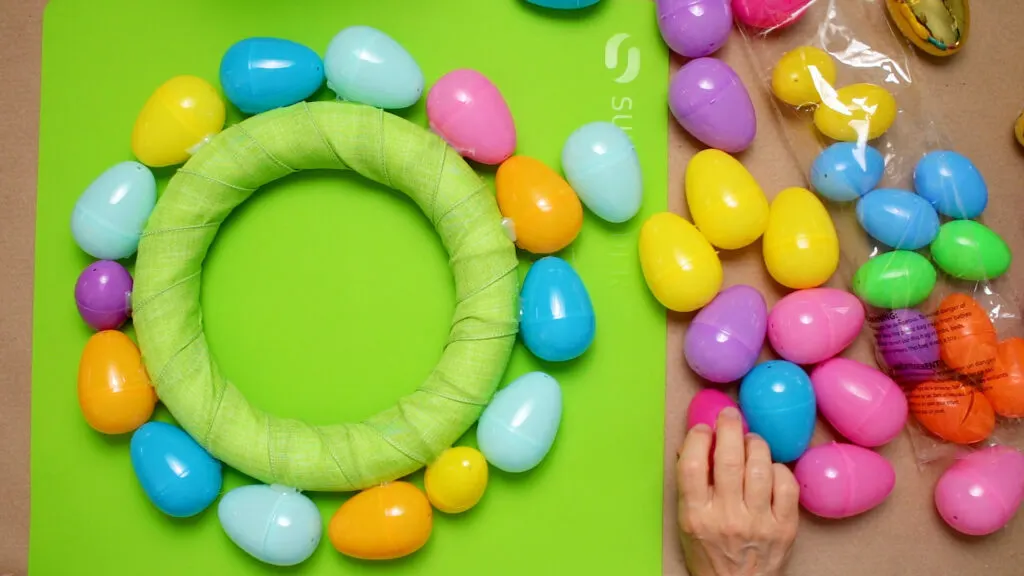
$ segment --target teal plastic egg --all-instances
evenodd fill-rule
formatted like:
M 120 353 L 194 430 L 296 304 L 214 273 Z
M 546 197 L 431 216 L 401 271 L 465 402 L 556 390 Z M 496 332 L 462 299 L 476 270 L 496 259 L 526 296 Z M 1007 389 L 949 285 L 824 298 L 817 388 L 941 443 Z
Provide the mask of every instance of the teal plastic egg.
M 496 394 L 481 416 L 477 429 L 478 447 L 490 464 L 506 472 L 517 473 L 532 469 L 542 461 L 552 447 L 560 424 L 562 409 L 562 396 L 559 384 L 553 377 L 542 372 L 530 372 L 518 378 Z
M 786 361 L 778 360 L 765 362 L 756 366 L 742 380 L 739 392 L 739 405 L 751 431 L 761 436 L 769 446 L 774 461 L 784 463 L 794 461 L 806 451 L 814 432 L 816 412 L 816 400 L 812 383 L 808 375 L 799 365 Z
M 110 167 L 90 184 L 76 202 L 71 220 L 72 235 L 82 250 L 96 258 L 106 260 L 117 260 L 129 257 L 137 250 L 143 229 L 156 203 L 156 183 L 153 174 L 146 166 L 134 161 L 125 161 Z
M 275 485 L 248 485 L 231 490 L 221 500 L 218 507 L 218 515 L 222 528 L 232 541 L 249 554 L 265 563 L 278 566 L 291 566 L 301 563 L 311 556 L 319 544 L 322 533 L 322 521 L 317 507 L 310 499 L 293 488 Z
M 640 209 L 643 185 L 639 159 L 633 144 L 628 135 L 620 127 L 608 122 L 592 122 L 581 127 L 571 134 L 562 150 L 562 167 L 568 181 L 583 203 L 600 218 L 613 223 L 621 223 L 633 218 Z
M 836 142 L 821 152 L 812 165 L 811 174 L 811 185 L 817 193 L 833 202 L 846 202 L 858 199 L 877 187 L 884 174 L 885 162 L 883 155 L 876 149 L 865 144 L 850 142 Z
M 594 340 L 596 327 L 595 314 L 585 286 L 575 270 L 563 259 L 550 256 L 536 261 L 531 267 L 525 278 L 520 298 L 520 333 L 527 348 L 536 356 L 544 360 L 556 362 L 571 360 L 583 354 Z
M 253 114 L 297 103 L 311 96 L 324 83 L 323 63 L 319 55 L 310 48 L 290 40 L 275 38 L 257 37 L 242 40 L 232 45 L 222 58 L 219 72 L 220 82 L 226 97 L 244 113 Z
M 588 7 L 597 3 L 600 0 L 526 0 L 530 3 L 542 7 L 563 10 L 574 10 Z
M 337 94 L 339 99 L 366 104 L 386 109 L 400 109 L 409 107 L 419 100 L 424 89 L 424 77 L 418 64 L 400 44 L 382 31 L 366 26 L 352 26 L 341 31 L 331 40 L 325 55 L 324 64 L 328 87 Z
M 877 189 L 866 194 L 858 201 L 856 209 L 857 219 L 868 234 L 880 242 L 893 248 L 905 250 L 915 250 L 925 247 L 935 239 L 939 231 L 939 215 L 930 203 L 922 197 L 911 192 L 895 189 Z
M 222 484 L 222 472 L 220 463 L 216 460 L 182 429 L 164 422 L 150 421 L 138 428 L 133 435 L 130 444 L 131 462 L 137 478 L 144 491 L 154 505 L 167 515 L 174 517 L 191 517 L 203 511 L 218 497 Z

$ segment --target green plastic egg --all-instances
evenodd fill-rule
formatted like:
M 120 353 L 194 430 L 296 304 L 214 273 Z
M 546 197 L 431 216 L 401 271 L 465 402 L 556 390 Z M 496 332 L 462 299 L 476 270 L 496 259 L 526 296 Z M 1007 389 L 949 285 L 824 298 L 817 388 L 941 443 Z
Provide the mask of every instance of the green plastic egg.
M 996 278 L 1006 272 L 1010 265 L 1012 257 L 1009 247 L 999 235 L 989 228 L 973 220 L 953 220 L 941 226 L 937 235 L 931 246 L 932 256 L 939 268 L 948 274 L 957 278 L 975 281 Z
M 853 291 L 865 302 L 875 307 L 893 309 L 912 307 L 924 301 L 930 294 L 936 284 L 936 271 L 927 259 L 916 252 L 898 250 L 874 257 L 860 267 L 853 278 Z

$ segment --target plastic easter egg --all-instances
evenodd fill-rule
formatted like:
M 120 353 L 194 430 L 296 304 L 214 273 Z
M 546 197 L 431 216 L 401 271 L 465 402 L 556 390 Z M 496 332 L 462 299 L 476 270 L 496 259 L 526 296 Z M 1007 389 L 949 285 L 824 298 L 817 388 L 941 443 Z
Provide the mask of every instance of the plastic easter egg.
M 1024 113 L 1022 113 L 1017 119 L 1014 125 L 1014 133 L 1017 140 L 1020 145 L 1024 147 Z
M 752 243 L 764 233 L 768 223 L 769 205 L 764 193 L 754 178 L 739 161 L 722 151 L 713 149 L 699 151 L 690 161 L 685 171 L 685 187 L 687 204 L 695 225 L 714 247 L 725 249 L 739 249 Z
M 775 29 L 789 26 L 798 20 L 806 10 L 806 7 L 814 0 L 732 0 L 732 8 L 737 20 L 746 25 L 761 29 Z
M 563 10 L 571 10 L 585 8 L 597 4 L 599 0 L 526 0 L 531 4 L 547 8 Z
M 644 278 L 653 295 L 666 308 L 681 312 L 689 312 L 701 308 L 713 299 L 721 287 L 723 275 L 722 266 L 717 254 L 704 236 L 690 223 L 681 217 L 668 211 L 650 216 L 641 229 L 639 241 L 639 254 Z
M 951 369 L 966 374 L 983 373 L 993 370 L 998 351 L 996 330 L 986 311 L 971 297 L 962 293 L 954 293 L 943 299 L 939 306 L 934 323 L 939 341 L 939 351 L 941 360 Z
M 784 359 L 797 364 L 816 364 L 839 354 L 853 342 L 863 327 L 865 312 L 861 303 L 851 293 L 831 288 L 817 288 L 797 291 L 787 295 L 776 303 L 768 316 L 767 333 L 773 349 Z
M 329 539 L 336 550 L 347 556 L 365 560 L 390 560 L 410 555 L 424 546 L 431 535 L 433 518 L 431 506 L 427 498 L 421 490 L 409 482 L 399 481 L 385 484 L 365 490 L 348 499 L 335 513 L 328 524 Z
M 129 257 L 136 252 L 143 231 L 156 202 L 156 183 L 152 172 L 140 163 L 128 161 L 117 164 L 108 169 L 89 185 L 76 202 L 71 221 L 71 231 L 76 242 L 83 251 L 98 259 L 116 260 Z
M 711 55 L 724 45 L 728 38 L 732 28 L 732 13 L 730 0 L 657 0 L 658 27 L 664 41 L 672 51 L 687 58 L 697 58 Z
M 86 267 L 79 276 L 75 288 L 75 299 L 78 310 L 84 321 L 95 330 L 113 330 L 119 328 L 129 317 L 131 309 L 130 301 L 133 285 L 133 279 L 124 267 L 114 261 L 100 260 Z
M 814 431 L 816 411 L 814 390 L 809 377 L 798 365 L 789 362 L 779 360 L 760 363 L 744 377 L 739 389 L 739 404 L 751 431 L 762 437 L 769 444 L 773 461 L 784 463 L 794 461 L 802 455 L 808 446 Z
M 831 145 L 821 152 L 812 165 L 811 174 L 812 188 L 822 196 L 834 202 L 846 202 L 858 199 L 877 187 L 884 174 L 885 164 L 884 158 L 878 150 L 865 144 L 849 142 L 838 142 Z
M 780 100 L 790 105 L 799 107 L 813 105 L 821 102 L 822 94 L 832 92 L 836 79 L 836 67 L 831 55 L 821 49 L 809 46 L 801 46 L 784 54 L 776 64 L 773 70 L 771 84 L 773 94 Z
M 189 517 L 197 515 L 213 503 L 218 496 L 222 485 L 222 472 L 220 463 L 211 456 L 183 430 L 170 424 L 155 421 L 144 424 L 133 434 L 130 445 L 131 461 L 137 478 L 147 496 L 158 509 L 171 517 Z
M 934 268 L 926 258 L 915 252 L 899 250 L 874 256 L 862 265 L 855 274 L 853 280 L 853 291 L 865 302 L 875 307 L 892 309 L 916 306 L 928 298 L 934 288 L 937 276 Z
M 477 428 L 477 439 L 480 450 L 490 464 L 506 472 L 518 473 L 532 469 L 542 461 L 552 447 L 560 423 L 562 410 L 562 398 L 560 386 L 554 378 L 542 372 L 531 372 L 519 377 L 496 394 L 481 416 Z
M 721 60 L 710 58 L 697 58 L 686 63 L 673 74 L 669 90 L 669 104 L 673 116 L 686 131 L 709 147 L 732 153 L 740 152 L 751 144 L 756 134 L 756 121 L 754 108 L 746 88 L 734 70 Z
M 895 99 L 891 93 L 883 88 L 872 84 L 863 83 L 850 85 L 838 89 L 834 95 L 826 97 L 821 105 L 816 108 L 814 115 L 814 125 L 825 135 L 835 140 L 851 142 L 863 142 L 880 137 L 888 130 L 896 119 L 897 107 Z
M 777 282 L 791 289 L 804 289 L 819 286 L 827 282 L 838 267 L 839 255 L 838 237 L 831 217 L 819 199 L 811 192 L 802 188 L 788 188 L 779 193 L 771 203 L 768 222 L 763 241 L 763 256 L 768 271 Z
M 1009 418 L 1024 418 L 1024 339 L 1018 338 L 1010 338 L 998 344 L 996 358 L 993 369 L 985 375 L 982 388 L 982 392 L 990 402 L 995 412 L 1000 415 Z
M 562 150 L 562 168 L 568 181 L 583 203 L 600 218 L 613 223 L 622 223 L 634 217 L 641 207 L 643 186 L 639 158 L 631 140 L 621 128 L 609 122 L 594 122 L 582 126 L 571 134 Z
M 464 512 L 475 506 L 483 496 L 488 482 L 488 465 L 483 455 L 478 451 L 470 447 L 461 446 L 445 450 L 434 462 L 427 466 L 425 477 L 425 487 L 428 498 L 433 506 L 442 512 L 453 514 Z
M 549 254 L 557 252 L 569 245 L 576 237 L 581 229 L 583 216 L 581 203 L 575 192 L 564 179 L 540 161 L 530 157 L 518 155 L 510 158 L 501 164 L 497 171 L 495 181 L 497 202 L 501 213 L 510 223 L 514 231 L 516 246 L 534 254 Z
M 936 380 L 921 383 L 914 387 L 907 396 L 910 412 L 923 427 L 936 436 L 946 441 L 965 445 L 978 443 L 988 438 L 995 429 L 995 416 L 992 406 L 986 398 L 975 386 L 955 380 Z
M 886 459 L 877 453 L 859 446 L 835 442 L 811 448 L 800 458 L 794 469 L 794 475 L 800 487 L 799 503 L 809 512 L 823 518 L 836 519 L 852 517 L 876 508 L 886 500 L 894 488 L 896 479 L 893 467 Z
M 243 550 L 264 563 L 279 566 L 290 566 L 298 564 L 309 558 L 317 548 L 322 534 L 322 522 L 318 508 L 310 499 L 293 488 L 275 485 L 249 485 L 236 488 L 224 495 L 218 506 L 218 518 L 223 529 L 230 539 Z
M 221 85 L 228 100 L 246 114 L 255 114 L 303 101 L 317 91 L 324 80 L 323 62 L 318 54 L 304 45 L 285 39 L 258 37 L 244 39 L 232 45 L 222 57 L 219 73 Z
M 863 196 L 857 203 L 856 212 L 857 218 L 864 230 L 872 237 L 882 243 L 896 249 L 915 250 L 925 247 L 935 239 L 939 232 L 939 216 L 926 200 L 914 193 L 895 189 L 877 189 Z
M 914 45 L 928 54 L 941 57 L 952 55 L 961 49 L 969 37 L 970 23 L 969 0 L 886 0 L 885 4 L 892 19 L 901 33 Z
M 732 407 L 739 410 L 739 406 L 727 395 L 716 389 L 702 389 L 694 396 L 689 405 L 687 412 L 686 430 L 690 430 L 698 424 L 704 424 L 713 430 L 716 429 L 719 413 L 727 407 Z M 747 434 L 749 430 L 746 420 L 742 419 L 743 432 Z
M 897 309 L 889 312 L 876 322 L 874 328 L 877 351 L 883 365 L 897 382 L 904 384 L 912 384 L 933 379 L 939 368 L 939 340 L 938 335 L 931 321 L 920 312 L 913 309 Z
M 818 405 L 818 410 L 841 435 L 860 446 L 873 447 L 884 445 L 897 437 L 907 422 L 908 406 L 905 395 L 896 383 L 882 372 L 859 362 L 843 358 L 832 358 L 817 366 L 810 375 Z
M 458 69 L 443 75 L 429 90 L 426 102 L 426 111 L 430 127 L 464 157 L 483 164 L 496 165 L 511 157 L 516 148 L 516 130 L 512 114 L 504 98 L 498 89 L 486 76 L 473 69 Z
M 151 95 L 138 115 L 132 132 L 131 145 L 133 153 L 140 162 L 152 167 L 163 167 L 182 163 L 223 128 L 226 112 L 224 102 L 214 87 L 203 79 L 193 76 L 176 76 L 162 85 Z
M 396 41 L 380 30 L 367 26 L 352 26 L 342 30 L 332 38 L 325 53 L 324 66 L 328 88 L 336 93 L 338 99 L 366 104 L 385 109 L 400 109 L 409 107 L 418 101 L 424 89 L 424 78 L 420 67 L 410 54 Z
M 77 384 L 79 404 L 86 421 L 93 429 L 106 434 L 121 434 L 133 431 L 149 421 L 157 401 L 157 397 L 141 359 L 141 353 L 129 337 L 115 330 L 107 330 L 95 333 L 87 342 L 80 359 Z
M 919 161 L 914 170 L 914 189 L 940 213 L 951 218 L 964 219 L 973 219 L 981 215 L 988 203 L 988 191 L 987 184 L 977 168 L 968 158 L 954 151 L 942 150 L 928 153 Z
M 934 497 L 937 510 L 946 523 L 963 534 L 974 536 L 982 536 L 994 533 L 1007 525 L 1017 512 L 1024 500 L 1024 454 L 1008 446 L 991 446 L 965 455 L 944 472 L 936 485 Z
M 1012 261 L 1012 254 L 1006 242 L 996 233 L 981 223 L 971 220 L 953 220 L 942 225 L 931 247 L 931 254 L 937 265 L 946 273 L 956 278 L 975 281 L 996 279 L 1007 271 Z
M 684 354 L 689 367 L 701 377 L 716 383 L 725 383 L 738 380 L 753 368 L 763 345 L 766 333 L 767 315 L 767 306 L 760 292 L 750 286 L 738 285 L 723 290 L 695 316 L 685 334 Z
M 530 268 L 525 278 L 520 296 L 520 333 L 527 348 L 540 359 L 555 362 L 567 361 L 578 357 L 584 353 L 594 340 L 596 325 L 593 307 L 585 286 L 579 276 L 567 262 L 557 257 L 549 256 L 536 261 Z

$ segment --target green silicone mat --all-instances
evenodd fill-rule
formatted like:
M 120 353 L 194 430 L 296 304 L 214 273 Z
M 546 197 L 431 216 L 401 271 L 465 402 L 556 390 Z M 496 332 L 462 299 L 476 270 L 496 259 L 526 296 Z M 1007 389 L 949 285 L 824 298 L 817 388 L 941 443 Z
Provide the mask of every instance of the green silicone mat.
M 406 0 L 269 2 L 250 0 L 54 0 L 45 11 L 34 311 L 30 568 L 33 575 L 417 574 L 455 575 L 591 574 L 660 575 L 665 348 L 664 313 L 645 289 L 637 258 L 637 233 L 647 215 L 666 209 L 668 56 L 657 32 L 653 1 L 609 0 L 579 13 L 555 13 L 515 0 Z M 91 260 L 73 243 L 68 222 L 78 194 L 109 165 L 131 158 L 130 135 L 135 116 L 152 90 L 174 74 L 196 74 L 216 84 L 220 57 L 231 43 L 249 36 L 278 36 L 302 42 L 321 53 L 337 30 L 356 23 L 379 27 L 400 41 L 420 63 L 429 85 L 448 70 L 467 66 L 484 72 L 500 87 L 516 117 L 520 152 L 559 167 L 560 147 L 573 129 L 589 121 L 612 120 L 629 129 L 642 159 L 646 190 L 643 213 L 626 225 L 608 225 L 587 211 L 582 234 L 564 253 L 588 286 L 598 317 L 597 341 L 582 359 L 562 365 L 540 364 L 518 343 L 504 382 L 533 369 L 547 370 L 564 386 L 564 418 L 554 448 L 541 467 L 517 477 L 494 470 L 481 505 L 459 517 L 436 513 L 433 537 L 424 549 L 409 558 L 383 564 L 354 561 L 335 552 L 325 537 L 312 559 L 287 571 L 262 565 L 233 545 L 221 531 L 214 506 L 194 519 L 178 520 L 163 516 L 146 499 L 132 473 L 126 437 L 106 437 L 90 429 L 79 412 L 75 390 L 78 358 L 90 333 L 74 307 L 73 288 L 77 275 Z M 369 416 L 415 388 L 433 366 L 445 341 L 453 308 L 453 287 L 444 250 L 425 217 L 405 198 L 349 174 L 314 173 L 291 176 L 260 191 L 227 220 L 207 259 L 203 298 L 206 331 L 222 371 L 260 407 L 320 424 Z M 313 494 L 326 522 L 347 495 Z M 423 101 L 401 114 L 426 126 Z M 228 469 L 225 491 L 253 481 Z M 162 191 L 172 170 L 156 171 Z M 459 443 L 475 443 L 472 429 Z M 242 119 L 229 107 L 229 124 Z M 522 256 L 521 279 L 530 260 Z M 155 418 L 171 420 L 160 407 Z M 315 98 L 334 97 L 324 88 Z

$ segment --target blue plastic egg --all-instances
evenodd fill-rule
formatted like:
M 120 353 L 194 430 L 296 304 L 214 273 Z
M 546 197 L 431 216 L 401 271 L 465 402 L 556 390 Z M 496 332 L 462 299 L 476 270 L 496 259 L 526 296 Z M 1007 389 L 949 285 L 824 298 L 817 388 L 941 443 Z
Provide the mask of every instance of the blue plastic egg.
M 562 168 L 569 183 L 584 204 L 600 218 L 613 223 L 625 222 L 635 216 L 641 206 L 643 186 L 639 158 L 631 140 L 622 129 L 609 122 L 593 122 L 583 126 L 571 134 L 562 150 Z
M 561 258 L 550 256 L 536 261 L 531 267 L 525 278 L 520 298 L 520 332 L 527 348 L 537 357 L 549 361 L 567 361 L 582 355 L 594 340 L 596 324 L 594 311 L 587 291 L 581 279 L 569 264 Z
M 846 202 L 854 200 L 866 194 L 877 186 L 883 177 L 885 166 L 884 156 L 876 149 L 867 145 L 850 142 L 838 142 L 823 150 L 813 163 L 811 171 L 811 181 L 813 189 L 827 199 L 837 202 Z
M 325 71 L 328 87 L 337 94 L 339 99 L 362 103 L 386 109 L 399 109 L 409 107 L 419 100 L 424 88 L 424 79 L 421 69 L 413 58 L 398 42 L 379 30 L 366 26 L 352 26 L 341 31 L 329 43 L 324 60 Z
M 218 516 L 223 529 L 230 539 L 246 552 L 265 563 L 278 566 L 291 566 L 301 563 L 311 556 L 320 542 L 322 531 L 322 521 L 318 508 L 310 499 L 293 488 L 276 485 L 245 485 L 230 491 L 222 498 L 218 506 Z
M 739 393 L 739 404 L 751 431 L 761 436 L 768 444 L 774 461 L 784 463 L 793 461 L 800 457 L 808 447 L 814 431 L 816 412 L 815 396 L 811 381 L 806 372 L 796 364 L 786 361 L 776 360 L 759 364 L 745 376 L 741 383 Z
M 542 372 L 530 372 L 518 378 L 496 394 L 481 416 L 477 428 L 477 438 L 479 449 L 490 464 L 506 472 L 517 473 L 532 469 L 542 461 L 552 446 L 561 421 L 562 399 L 560 386 L 554 378 Z
M 98 259 L 113 260 L 127 258 L 136 252 L 143 231 L 156 202 L 156 183 L 153 174 L 146 166 L 134 161 L 126 161 L 115 165 L 105 171 L 89 185 L 76 202 L 71 221 L 72 234 L 76 242 L 85 252 Z
M 323 63 L 319 55 L 311 49 L 303 45 L 289 40 L 259 37 L 241 40 L 230 47 L 222 58 L 220 68 L 220 81 L 226 97 L 245 114 L 256 114 L 275 108 L 291 105 L 306 99 L 318 89 L 324 80 Z
M 957 152 L 949 151 L 935 151 L 925 155 L 915 167 L 914 182 L 917 193 L 928 201 L 940 214 L 957 219 L 974 219 L 981 215 L 987 205 L 988 197 L 987 185 L 981 174 L 970 160 Z
M 526 0 L 530 3 L 541 7 L 566 10 L 578 9 L 588 7 L 597 3 L 600 0 Z
M 218 497 L 222 483 L 221 465 L 183 430 L 168 423 L 152 421 L 141 426 L 134 432 L 130 444 L 130 452 L 133 469 L 145 493 L 156 507 L 169 516 L 178 517 L 191 517 L 205 510 Z
M 861 225 L 868 234 L 880 242 L 895 249 L 916 250 L 929 245 L 937 236 L 940 224 L 938 215 L 932 205 L 919 195 L 905 191 L 893 189 L 877 189 L 863 196 L 857 203 L 856 214 Z

